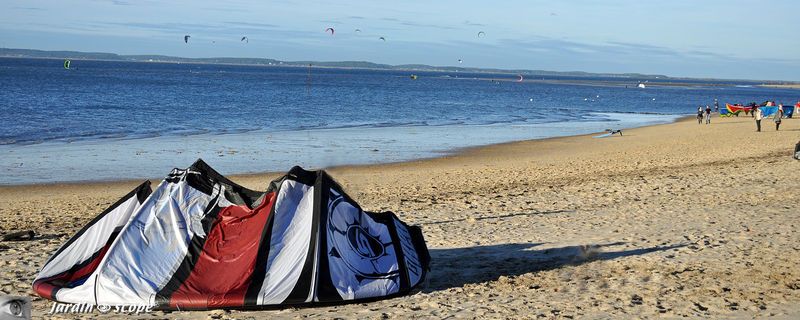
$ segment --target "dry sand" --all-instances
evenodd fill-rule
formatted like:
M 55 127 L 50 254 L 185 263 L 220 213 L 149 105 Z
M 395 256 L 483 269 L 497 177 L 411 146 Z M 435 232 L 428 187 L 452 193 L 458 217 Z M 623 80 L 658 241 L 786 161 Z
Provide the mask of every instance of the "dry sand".
M 757 133 L 751 117 L 713 118 L 711 125 L 699 125 L 693 120 L 623 131 L 625 135 L 596 139 L 592 135 L 521 142 L 477 148 L 439 159 L 375 166 L 334 168 L 328 171 L 367 211 L 395 211 L 405 222 L 421 226 L 432 257 L 431 272 L 423 287 L 405 296 L 365 303 L 252 311 L 228 310 L 165 312 L 138 315 L 147 318 L 434 318 L 746 318 L 757 317 L 800 318 L 800 209 L 800 162 L 790 156 L 800 137 L 800 119 L 786 119 L 778 133 L 770 120 L 764 120 L 764 132 Z M 105 184 L 41 185 L 0 188 L 0 233 L 32 229 L 38 234 L 31 242 L 0 242 L 0 294 L 32 296 L 34 318 L 44 317 L 53 303 L 37 296 L 30 287 L 40 267 L 58 247 L 92 218 L 140 182 L 103 183 Z M 252 188 L 264 189 L 277 174 L 233 177 L 235 181 Z

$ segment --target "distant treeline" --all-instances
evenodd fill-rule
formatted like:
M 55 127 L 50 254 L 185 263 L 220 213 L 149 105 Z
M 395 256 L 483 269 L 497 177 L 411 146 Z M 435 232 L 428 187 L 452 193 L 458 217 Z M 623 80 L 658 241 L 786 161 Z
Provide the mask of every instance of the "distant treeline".
M 434 66 L 419 64 L 392 65 L 380 64 L 364 61 L 344 61 L 332 62 L 310 61 L 283 61 L 265 58 L 238 58 L 228 57 L 206 58 L 189 58 L 158 55 L 120 55 L 112 53 L 68 51 L 50 51 L 27 49 L 0 48 L 0 57 L 39 58 L 65 59 L 105 60 L 120 61 L 202 63 L 227 64 L 238 65 L 275 65 L 295 67 L 306 67 L 310 64 L 317 67 L 374 69 L 385 70 L 449 72 L 483 73 L 492 74 L 521 74 L 535 76 L 593 77 L 651 79 L 657 78 L 662 80 L 669 79 L 691 79 L 689 78 L 674 78 L 662 75 L 631 73 L 614 74 L 606 73 L 593 73 L 577 71 L 563 72 L 540 70 L 512 69 L 470 68 L 444 66 Z M 765 81 L 764 84 L 771 85 L 800 85 L 798 82 L 776 81 Z M 718 79 L 692 79 L 696 80 L 720 80 Z M 734 80 L 721 80 L 725 81 L 736 81 Z
M 309 64 L 320 67 L 377 69 L 393 70 L 471 72 L 478 73 L 501 73 L 535 75 L 558 76 L 641 78 L 668 78 L 663 75 L 649 75 L 632 73 L 618 74 L 593 73 L 574 71 L 576 72 L 560 72 L 540 70 L 509 69 L 470 68 L 443 66 L 434 66 L 418 64 L 394 65 L 380 64 L 363 61 L 346 61 L 332 62 L 310 61 L 282 61 L 265 58 L 233 58 L 229 57 L 207 58 L 189 58 L 158 55 L 120 55 L 112 53 L 67 51 L 50 51 L 26 49 L 0 48 L 0 56 L 5 57 L 37 58 L 72 59 L 103 60 L 136 61 L 171 62 L 198 63 L 209 63 L 255 65 L 309 66 Z

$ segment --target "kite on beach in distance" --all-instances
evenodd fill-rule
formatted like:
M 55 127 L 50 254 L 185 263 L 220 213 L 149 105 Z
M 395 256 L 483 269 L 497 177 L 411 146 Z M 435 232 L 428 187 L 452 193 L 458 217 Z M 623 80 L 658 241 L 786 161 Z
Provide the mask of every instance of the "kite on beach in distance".
M 463 62 L 463 60 L 462 59 L 458 59 L 459 64 L 462 64 Z
M 184 39 L 185 43 L 188 43 L 188 40 L 191 36 L 187 34 L 184 36 Z
M 330 31 L 331 35 L 335 34 L 334 33 L 334 29 L 329 27 L 330 28 L 328 28 L 324 31 L 327 31 L 325 32 Z
M 249 43 L 249 40 L 247 36 L 243 36 L 240 41 L 246 41 L 244 42 Z
M 70 65 L 70 63 L 71 63 L 69 59 L 65 60 L 64 64 L 64 68 L 67 69 L 69 69 Z
M 621 136 L 623 135 L 622 130 L 612 130 L 608 129 L 606 130 L 608 133 L 596 136 L 594 137 L 596 138 L 600 138 L 613 136 L 614 134 L 618 134 Z
M 519 80 L 516 81 L 518 82 L 522 82 L 523 80 L 523 76 L 520 74 L 516 75 L 519 76 Z
M 357 33 L 361 33 L 361 30 L 359 29 L 355 29 L 356 34 Z
M 379 37 L 379 40 L 384 40 L 382 41 L 386 42 L 386 39 L 383 37 Z
M 477 35 L 478 35 L 479 39 L 481 37 L 485 37 L 485 35 L 486 35 L 484 31 L 479 31 Z

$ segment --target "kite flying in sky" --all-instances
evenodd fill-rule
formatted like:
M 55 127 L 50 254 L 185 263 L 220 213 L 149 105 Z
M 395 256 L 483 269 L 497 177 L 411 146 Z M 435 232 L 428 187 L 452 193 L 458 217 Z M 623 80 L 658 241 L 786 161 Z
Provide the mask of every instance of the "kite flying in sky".
M 188 40 L 191 36 L 187 34 L 187 35 L 184 36 L 184 39 L 185 43 L 188 43 Z

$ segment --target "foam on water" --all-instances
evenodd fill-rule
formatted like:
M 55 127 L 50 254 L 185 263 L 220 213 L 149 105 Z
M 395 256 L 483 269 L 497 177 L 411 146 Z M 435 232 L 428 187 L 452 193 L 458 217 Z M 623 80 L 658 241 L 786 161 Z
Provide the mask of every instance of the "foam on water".
M 0 168 L 0 181 L 6 185 L 59 182 L 100 181 L 163 177 L 174 167 L 186 167 L 198 158 L 202 158 L 224 174 L 236 174 L 286 171 L 296 164 L 311 169 L 320 169 L 332 166 L 387 163 L 435 157 L 468 147 L 524 140 L 602 132 L 606 129 L 620 129 L 673 121 L 680 116 L 674 115 L 620 114 L 606 113 L 607 120 L 593 121 L 522 124 L 372 127 L 277 131 L 254 130 L 249 132 L 218 135 L 171 136 L 136 139 L 78 141 L 71 143 L 45 143 L 25 146 L 15 145 L 0 146 Z

